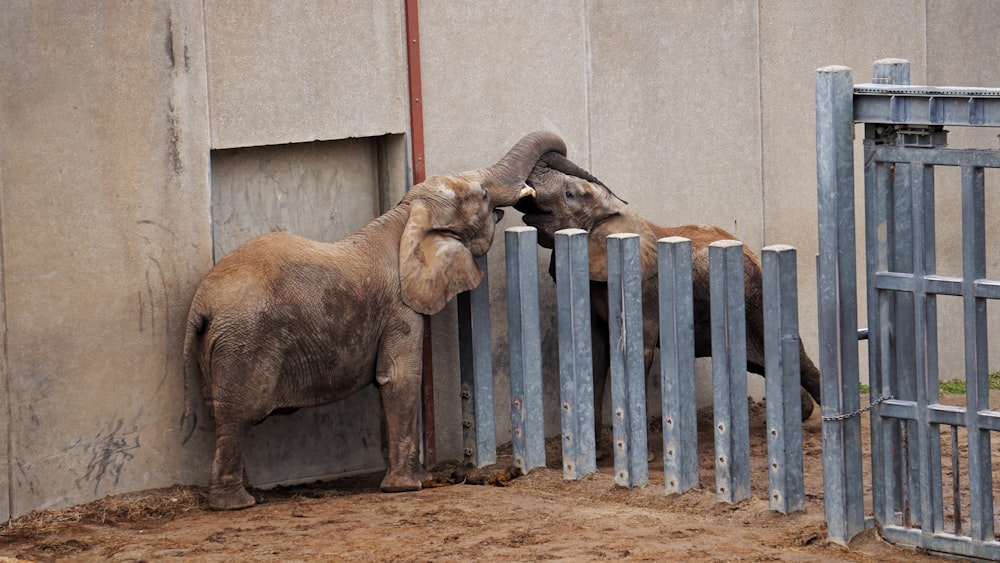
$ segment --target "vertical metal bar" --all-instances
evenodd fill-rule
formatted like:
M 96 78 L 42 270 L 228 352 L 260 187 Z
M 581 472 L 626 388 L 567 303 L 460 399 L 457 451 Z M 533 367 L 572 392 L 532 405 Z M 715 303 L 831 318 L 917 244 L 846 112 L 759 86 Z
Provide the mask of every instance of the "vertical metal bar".
M 889 318 L 891 300 L 885 297 L 888 292 L 877 290 L 875 274 L 888 269 L 888 226 L 890 211 L 891 178 L 890 165 L 875 161 L 873 153 L 876 139 L 865 137 L 865 197 L 867 288 L 869 335 L 869 401 L 873 402 L 891 391 L 886 375 L 892 364 L 888 345 L 890 324 L 881 320 Z M 877 521 L 884 523 L 892 522 L 895 509 L 896 488 L 894 479 L 897 456 L 890 452 L 899 446 L 894 422 L 882 420 L 877 406 L 870 411 L 873 512 Z
M 508 330 L 509 341 L 512 429 L 513 464 L 526 473 L 534 468 L 545 465 L 544 437 L 544 422 L 542 408 L 541 349 L 538 292 L 537 233 L 533 227 L 512 227 L 505 230 L 507 288 Z
M 714 242 L 709 246 L 714 424 L 715 431 L 716 496 L 718 500 L 734 503 L 750 497 L 749 464 L 749 431 L 747 402 L 745 304 L 743 244 L 737 241 L 725 240 Z
M 853 104 L 852 71 L 844 66 L 828 66 L 816 70 L 816 128 L 819 243 L 818 278 L 820 360 L 823 400 L 821 411 L 824 417 L 832 417 L 859 409 L 859 378 L 857 340 L 857 303 L 854 220 Z M 852 417 L 845 420 L 823 420 L 824 501 L 829 540 L 846 545 L 854 535 L 864 530 L 860 418 Z
M 580 229 L 567 229 L 556 232 L 555 247 L 558 314 L 560 393 L 564 479 L 573 480 L 583 478 L 596 471 L 596 463 L 591 326 L 591 314 L 587 232 Z
M 679 493 L 698 487 L 699 479 L 694 347 L 691 240 L 681 237 L 669 237 L 658 240 L 658 259 L 661 389 L 662 396 L 664 481 L 666 494 Z
M 955 528 L 954 534 L 960 535 L 962 530 L 962 512 L 959 455 L 958 426 L 951 426 L 951 444 L 952 466 L 952 483 L 953 505 Z
M 765 349 L 765 389 L 766 393 L 770 508 L 783 513 L 805 510 L 802 450 L 802 434 L 800 388 L 800 339 L 798 329 L 798 317 L 796 251 L 792 246 L 775 245 L 764 248 L 762 252 Z
M 985 218 L 984 169 L 978 167 L 962 166 L 963 293 L 965 337 L 966 419 L 968 450 L 970 505 L 970 536 L 975 541 L 994 540 L 993 497 L 991 478 L 990 434 L 980 426 L 978 411 L 989 408 L 988 384 L 986 299 L 975 297 L 974 282 L 986 276 L 985 255 Z
M 479 467 L 496 463 L 496 439 L 495 426 L 489 296 L 489 281 L 487 275 L 479 286 L 470 291 L 459 294 L 457 299 L 459 331 L 459 341 L 464 464 Z M 487 256 L 477 258 L 478 265 L 484 272 L 488 272 Z
M 641 303 L 642 285 L 639 250 L 639 236 L 634 234 L 614 234 L 607 238 L 610 363 L 614 442 L 615 481 L 619 486 L 630 487 L 645 486 L 648 482 L 648 473 L 645 395 L 645 370 L 643 348 L 642 307 Z
M 936 343 L 930 338 L 936 335 L 934 326 L 936 319 L 931 316 L 933 299 L 927 293 L 925 276 L 934 273 L 933 250 L 926 248 L 929 233 L 933 243 L 933 223 L 928 225 L 927 211 L 933 219 L 933 202 L 928 206 L 927 197 L 933 198 L 933 187 L 927 185 L 927 179 L 933 177 L 922 164 L 913 163 L 908 166 L 911 192 L 913 235 L 913 266 L 914 284 L 913 301 L 914 339 L 912 343 L 917 406 L 916 420 L 912 423 L 917 446 L 911 449 L 911 470 L 913 489 L 918 492 L 912 500 L 913 505 L 919 506 L 918 519 L 923 530 L 937 533 L 943 531 L 942 485 L 939 426 L 929 422 L 928 403 L 937 401 L 937 388 Z
M 890 328 L 890 346 L 893 356 L 893 368 L 889 374 L 895 398 L 912 401 L 917 401 L 918 363 L 915 345 L 917 338 L 914 293 L 897 291 L 892 293 L 892 314 L 888 320 Z M 912 166 L 899 162 L 895 167 L 893 187 L 892 218 L 889 224 L 890 240 L 889 271 L 914 275 L 915 234 L 913 193 L 914 187 Z M 906 444 L 907 459 L 905 465 L 909 470 L 900 477 L 904 480 L 904 503 L 910 513 L 904 515 L 904 520 L 919 527 L 921 521 L 920 514 L 915 512 L 921 504 L 921 486 L 919 476 L 919 444 Z M 906 439 L 919 440 L 921 434 L 916 429 L 918 421 L 900 421 L 907 427 L 903 435 Z

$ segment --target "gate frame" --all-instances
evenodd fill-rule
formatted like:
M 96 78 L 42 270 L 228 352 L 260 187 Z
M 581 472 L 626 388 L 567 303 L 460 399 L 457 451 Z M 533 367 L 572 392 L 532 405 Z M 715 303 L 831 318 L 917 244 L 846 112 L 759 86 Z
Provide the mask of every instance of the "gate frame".
M 871 408 L 873 524 L 892 543 L 970 557 L 1000 559 L 1000 544 L 994 537 L 990 432 L 1000 430 L 1000 413 L 988 410 L 985 299 L 1000 299 L 1000 282 L 985 280 L 984 168 L 1000 168 L 1000 150 L 942 149 L 946 125 L 1000 127 L 1000 89 L 909 86 L 909 62 L 899 59 L 884 59 L 874 63 L 874 84 L 853 85 L 851 69 L 837 65 L 816 70 L 817 174 L 820 249 L 817 268 L 821 355 L 825 509 L 830 540 L 845 544 L 869 524 L 864 517 L 860 444 L 860 413 Z M 938 405 L 935 295 L 962 295 L 965 305 L 967 408 Z M 933 165 L 962 166 L 963 278 L 940 277 L 934 272 Z M 866 277 L 870 336 L 869 365 L 872 406 L 861 409 L 859 403 L 858 341 L 869 331 L 858 331 L 854 203 L 853 124 L 866 123 L 865 158 Z M 968 428 L 971 531 L 967 536 L 944 532 L 941 501 L 940 424 Z M 886 191 L 898 194 L 890 204 Z

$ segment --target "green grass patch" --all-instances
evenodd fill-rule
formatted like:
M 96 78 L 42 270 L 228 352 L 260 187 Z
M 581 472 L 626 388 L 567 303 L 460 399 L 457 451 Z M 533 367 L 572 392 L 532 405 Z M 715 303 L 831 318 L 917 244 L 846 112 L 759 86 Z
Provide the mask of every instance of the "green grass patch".
M 966 390 L 966 385 L 964 380 L 960 379 L 952 379 L 950 380 L 943 380 L 939 382 L 939 389 L 942 394 L 965 394 Z

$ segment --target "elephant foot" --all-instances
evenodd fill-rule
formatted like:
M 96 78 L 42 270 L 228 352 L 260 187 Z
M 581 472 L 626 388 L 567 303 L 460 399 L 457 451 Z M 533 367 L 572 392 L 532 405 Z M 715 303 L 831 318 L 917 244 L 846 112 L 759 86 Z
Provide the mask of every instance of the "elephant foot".
M 209 507 L 213 510 L 237 510 L 247 508 L 253 506 L 260 501 L 252 495 L 241 485 L 240 486 L 223 488 L 210 487 L 209 494 Z
M 400 492 L 417 491 L 421 490 L 423 480 L 419 475 L 411 474 L 407 475 L 395 474 L 389 471 L 383 479 L 380 486 L 381 491 L 386 492 Z M 428 478 L 431 478 L 430 473 L 424 470 Z
M 434 475 L 424 467 L 420 464 L 416 464 L 418 465 L 414 469 L 414 478 L 420 482 L 423 483 L 434 479 Z

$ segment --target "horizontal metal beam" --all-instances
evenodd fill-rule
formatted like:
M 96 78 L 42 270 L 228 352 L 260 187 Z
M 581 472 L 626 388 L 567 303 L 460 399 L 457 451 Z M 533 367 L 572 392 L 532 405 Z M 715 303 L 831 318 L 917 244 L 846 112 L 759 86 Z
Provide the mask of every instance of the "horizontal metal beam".
M 887 85 L 883 84 L 856 84 L 854 88 L 854 121 L 868 123 L 974 126 L 1000 127 L 1000 89 Z
M 866 149 L 866 158 L 874 162 L 907 163 L 930 165 L 955 166 L 968 166 L 988 168 L 1000 168 L 1000 150 L 982 149 L 959 149 L 937 148 L 931 151 L 924 147 L 909 147 L 890 145 L 876 145 Z

